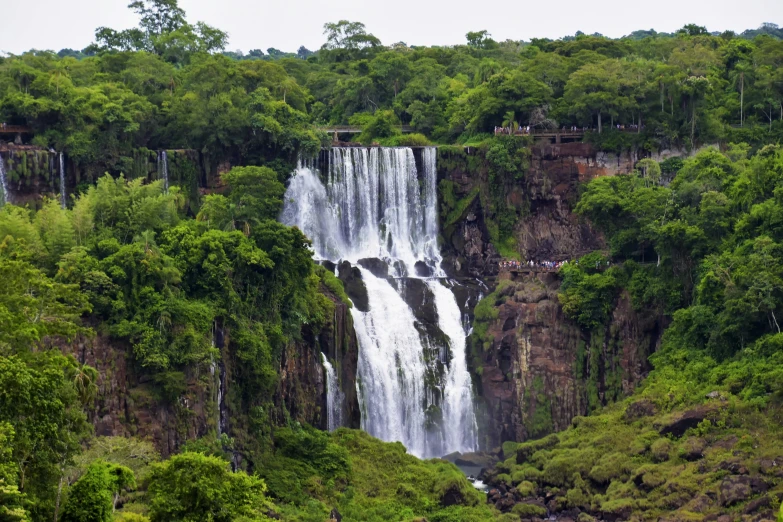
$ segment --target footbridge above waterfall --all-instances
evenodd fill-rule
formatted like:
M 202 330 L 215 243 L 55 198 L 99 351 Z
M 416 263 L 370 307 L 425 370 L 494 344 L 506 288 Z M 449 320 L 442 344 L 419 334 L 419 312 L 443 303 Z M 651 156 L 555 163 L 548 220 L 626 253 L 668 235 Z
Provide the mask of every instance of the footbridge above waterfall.
M 319 130 L 333 135 L 333 140 L 336 144 L 339 140 L 339 134 L 357 134 L 363 131 L 364 126 L 360 125 L 331 125 L 329 126 L 321 126 L 316 128 Z M 402 133 L 407 133 L 414 132 L 413 126 L 401 125 L 394 127 Z

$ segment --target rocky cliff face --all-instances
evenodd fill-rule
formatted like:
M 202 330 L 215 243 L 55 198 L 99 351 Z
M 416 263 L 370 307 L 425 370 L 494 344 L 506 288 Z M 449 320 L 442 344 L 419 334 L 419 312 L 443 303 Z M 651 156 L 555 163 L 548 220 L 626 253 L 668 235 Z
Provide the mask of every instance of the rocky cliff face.
M 134 365 L 131 346 L 102 334 L 89 338 L 81 337 L 69 344 L 55 343 L 63 352 L 71 354 L 82 363 L 89 364 L 98 370 L 98 392 L 90 416 L 97 436 L 130 435 L 151 440 L 164 457 L 174 453 L 186 442 L 209 434 L 224 433 L 239 439 L 244 428 L 235 422 L 241 413 L 231 409 L 232 373 L 236 363 L 232 355 L 230 331 L 216 328 L 215 345 L 221 352 L 221 360 L 211 365 L 189 367 L 179 375 L 162 374 L 158 382 Z M 326 291 L 335 304 L 334 319 L 319 332 L 303 331 L 301 340 L 288 345 L 281 354 L 278 384 L 272 398 L 271 422 L 281 425 L 289 419 L 326 429 L 326 388 L 321 351 L 337 363 L 337 372 L 345 398 L 343 417 L 349 427 L 359 428 L 360 416 L 355 386 L 358 357 L 358 345 L 348 307 Z M 184 383 L 183 388 L 170 386 L 174 382 Z
M 490 242 L 480 195 L 487 181 L 487 169 L 479 150 L 466 149 L 462 151 L 444 150 L 439 161 L 440 188 L 454 192 L 442 198 L 454 200 L 442 214 L 447 271 L 461 281 L 480 279 L 491 290 L 489 311 L 477 318 L 471 344 L 474 380 L 479 396 L 483 447 L 492 448 L 507 440 L 522 441 L 566 428 L 573 418 L 632 391 L 648 371 L 647 356 L 656 348 L 661 328 L 659 317 L 642 317 L 633 308 L 627 295 L 618 297 L 611 323 L 604 332 L 584 332 L 564 315 L 557 298 L 560 281 L 556 272 L 538 271 L 498 272 L 499 253 Z M 522 182 L 511 190 L 508 197 L 529 208 L 514 228 L 516 250 L 522 260 L 553 261 L 573 259 L 604 246 L 602 237 L 572 211 L 577 198 L 579 184 L 598 176 L 615 174 L 619 170 L 609 169 L 589 143 L 533 145 L 529 167 Z M 632 159 L 619 168 L 629 171 L 633 165 Z

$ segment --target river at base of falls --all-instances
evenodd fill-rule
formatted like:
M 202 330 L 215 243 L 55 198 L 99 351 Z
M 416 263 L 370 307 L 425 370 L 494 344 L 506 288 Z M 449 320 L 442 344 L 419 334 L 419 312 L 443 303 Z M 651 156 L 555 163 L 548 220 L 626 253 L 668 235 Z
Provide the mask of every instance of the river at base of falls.
M 425 458 L 438 457 L 455 451 L 468 452 L 477 450 L 477 432 L 470 376 L 467 370 L 465 347 L 466 334 L 459 307 L 440 267 L 441 258 L 438 246 L 436 156 L 434 147 L 421 150 L 421 172 L 417 172 L 416 159 L 411 148 L 375 148 L 336 148 L 329 151 L 327 164 L 318 170 L 312 162 L 299 165 L 289 184 L 281 217 L 283 223 L 298 226 L 312 241 L 315 258 L 323 260 L 348 261 L 358 269 L 367 292 L 367 310 L 352 309 L 359 349 L 357 390 L 362 414 L 362 429 L 384 441 L 401 441 L 413 455 Z M 423 325 L 404 295 L 405 283 L 412 279 L 423 279 L 426 299 L 432 302 L 437 315 L 437 324 Z M 368 258 L 386 263 L 390 277 L 380 277 L 356 262 Z M 341 399 L 333 399 L 328 406 L 329 428 L 342 410 Z M 331 364 L 324 358 L 328 388 L 340 386 L 336 376 L 330 379 Z M 337 396 L 334 389 L 328 389 L 328 398 Z

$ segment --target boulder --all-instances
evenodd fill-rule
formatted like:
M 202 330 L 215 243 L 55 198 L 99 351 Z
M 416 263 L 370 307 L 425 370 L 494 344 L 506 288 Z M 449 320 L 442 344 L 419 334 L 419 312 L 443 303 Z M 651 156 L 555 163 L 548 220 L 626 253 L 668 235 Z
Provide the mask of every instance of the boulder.
M 757 512 L 764 508 L 768 508 L 772 505 L 769 496 L 765 495 L 751 501 L 744 507 L 743 512 L 745 514 L 752 514 Z
M 703 458 L 703 453 L 707 444 L 703 438 L 691 437 L 684 441 L 680 448 L 680 454 L 685 460 L 694 461 Z
M 626 409 L 624 416 L 627 421 L 631 421 L 646 417 L 652 416 L 658 413 L 658 408 L 652 401 L 646 400 L 641 400 L 630 404 Z
M 423 261 L 418 261 L 414 264 L 414 268 L 417 276 L 422 277 L 432 277 L 433 273 L 432 269 Z
M 676 437 L 681 437 L 688 430 L 696 427 L 705 420 L 714 418 L 716 412 L 715 408 L 711 408 L 704 406 L 700 406 L 681 413 L 671 419 L 659 428 L 660 434 L 665 436 L 670 434 Z
M 465 504 L 466 500 L 462 492 L 457 484 L 451 484 L 446 490 L 440 497 L 440 504 L 444 507 L 455 505 L 461 505 Z
M 354 267 L 347 261 L 343 261 L 338 268 L 338 277 L 343 283 L 347 294 L 358 311 L 365 312 L 369 311 L 368 296 L 366 288 L 361 277 L 361 273 L 358 268 Z
M 495 464 L 498 460 L 496 457 L 488 453 L 482 452 L 477 452 L 475 453 L 470 453 L 458 454 L 453 461 L 457 466 L 469 466 L 474 467 L 487 468 Z
M 729 476 L 722 481 L 719 488 L 720 492 L 720 502 L 722 506 L 727 507 L 746 500 L 752 496 L 751 479 L 747 476 Z
M 388 277 L 389 273 L 389 268 L 386 262 L 378 258 L 365 258 L 357 260 L 357 264 L 362 267 L 369 271 L 374 275 L 379 278 L 384 278 Z

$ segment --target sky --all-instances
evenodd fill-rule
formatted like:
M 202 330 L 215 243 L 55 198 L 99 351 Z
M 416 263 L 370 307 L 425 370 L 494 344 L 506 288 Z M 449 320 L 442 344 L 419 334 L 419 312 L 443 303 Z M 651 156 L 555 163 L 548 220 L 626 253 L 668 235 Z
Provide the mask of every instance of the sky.
M 619 37 L 638 29 L 654 29 L 660 32 L 672 32 L 689 22 L 705 26 L 711 31 L 733 30 L 738 32 L 770 21 L 783 26 L 783 0 L 596 0 L 395 0 L 390 2 L 351 0 L 179 0 L 190 22 L 203 21 L 229 33 L 228 50 L 266 49 L 272 47 L 285 51 L 295 51 L 302 45 L 314 51 L 324 43 L 323 24 L 344 19 L 363 22 L 368 30 L 386 45 L 401 41 L 411 45 L 451 45 L 464 43 L 467 31 L 488 30 L 495 40 L 527 40 L 538 37 L 558 38 L 580 30 L 590 34 L 597 32 L 612 37 Z M 123 29 L 135 26 L 138 18 L 126 7 L 130 0 L 1 0 L 6 5 L 0 8 L 0 51 L 17 54 L 32 48 L 58 50 L 62 48 L 82 49 L 92 41 L 95 28 L 101 26 Z

